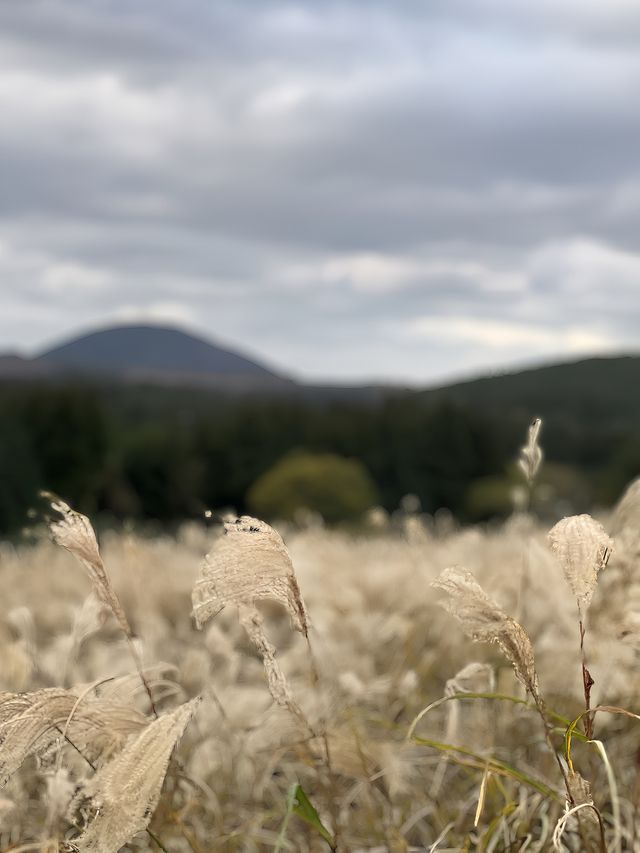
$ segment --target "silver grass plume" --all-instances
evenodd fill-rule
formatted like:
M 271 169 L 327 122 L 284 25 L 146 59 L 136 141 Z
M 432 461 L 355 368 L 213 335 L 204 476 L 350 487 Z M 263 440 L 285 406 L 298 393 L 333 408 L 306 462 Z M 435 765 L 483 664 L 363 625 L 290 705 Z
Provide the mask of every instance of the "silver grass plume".
M 74 805 L 78 808 L 89 803 L 89 808 L 95 815 L 79 837 L 72 840 L 79 853 L 116 853 L 138 833 L 146 829 L 157 806 L 171 755 L 176 744 L 183 734 L 200 701 L 196 698 L 151 722 L 142 732 L 131 738 L 123 749 L 112 761 L 105 765 L 85 784 Z
M 70 506 L 60 499 L 54 499 L 49 501 L 52 508 L 61 518 L 49 521 L 49 528 L 55 542 L 67 550 L 78 559 L 88 573 L 96 597 L 107 606 L 113 613 L 126 636 L 131 639 L 133 634 L 123 609 L 113 587 L 101 557 L 94 530 L 89 519 L 80 513 L 73 510 Z M 44 492 L 47 497 L 53 497 Z
M 536 476 L 542 461 L 543 455 L 538 439 L 542 424 L 542 420 L 536 417 L 530 425 L 528 430 L 527 441 L 521 448 L 518 463 L 526 478 L 529 485 L 531 485 Z
M 158 717 L 153 696 L 144 675 L 141 658 L 134 642 L 134 635 L 123 608 L 114 589 L 101 557 L 95 533 L 90 521 L 87 517 L 73 510 L 63 501 L 43 491 L 43 496 L 48 498 L 52 509 L 60 515 L 59 521 L 49 521 L 49 528 L 55 542 L 63 547 L 76 557 L 86 570 L 91 580 L 96 597 L 112 611 L 126 638 L 131 655 L 147 694 L 153 715 Z
M 109 678 L 96 686 L 96 695 L 118 702 L 130 703 L 141 688 L 139 673 L 130 672 L 125 674 Z M 143 672 L 146 682 L 155 690 L 162 687 L 171 688 L 172 692 L 176 693 L 177 681 L 170 676 L 176 676 L 180 670 L 171 663 L 160 662 L 144 668 Z M 74 690 L 78 690 L 89 685 L 75 685 Z
M 640 476 L 628 485 L 622 496 L 616 505 L 612 514 L 609 529 L 610 533 L 615 537 L 618 565 L 622 564 L 627 569 L 627 573 L 633 576 L 640 556 Z
M 577 601 L 580 617 L 584 616 L 589 606 L 597 584 L 598 574 L 606 566 L 613 547 L 613 541 L 607 534 L 601 525 L 588 514 L 565 517 L 553 527 L 548 535 L 549 544 L 559 563 L 566 579 Z
M 64 741 L 65 733 L 69 742 L 82 751 L 87 757 L 96 758 L 112 754 L 122 747 L 129 736 L 145 728 L 148 724 L 148 719 L 134 708 L 109 700 L 95 699 L 79 703 L 79 698 L 76 693 L 60 688 L 48 688 L 29 693 L 16 694 L 0 693 L 0 785 L 4 785 L 30 755 L 43 756 L 55 743 Z
M 640 525 L 640 476 L 629 484 L 614 509 L 611 522 L 611 532 L 615 535 L 624 531 L 628 528 L 632 526 L 637 530 Z
M 252 605 L 259 599 L 269 599 L 281 603 L 289 613 L 295 628 L 307 637 L 308 631 L 307 616 L 289 553 L 280 535 L 265 522 L 248 516 L 244 516 L 224 522 L 223 535 L 216 541 L 214 550 L 206 556 L 201 566 L 201 572 L 192 592 L 193 612 L 198 628 L 202 627 L 208 619 L 218 614 L 227 604 Z
M 504 612 L 484 591 L 470 572 L 459 568 L 448 568 L 432 583 L 433 587 L 444 590 L 450 598 L 441 605 L 459 620 L 464 631 L 472 640 L 497 644 L 514 669 L 516 675 L 538 704 L 540 698 L 532 644 L 526 632 L 518 622 Z
M 199 629 L 208 619 L 216 615 L 229 603 L 238 606 L 239 620 L 262 659 L 270 692 L 275 702 L 287 708 L 299 719 L 308 725 L 290 690 L 285 676 L 276 659 L 276 651 L 264 632 L 262 616 L 255 606 L 256 601 L 264 599 L 277 601 L 285 607 L 295 628 L 308 639 L 308 619 L 289 553 L 280 535 L 265 522 L 248 516 L 225 521 L 222 535 L 218 539 L 213 550 L 205 558 L 201 566 L 201 573 L 192 591 L 193 613 Z

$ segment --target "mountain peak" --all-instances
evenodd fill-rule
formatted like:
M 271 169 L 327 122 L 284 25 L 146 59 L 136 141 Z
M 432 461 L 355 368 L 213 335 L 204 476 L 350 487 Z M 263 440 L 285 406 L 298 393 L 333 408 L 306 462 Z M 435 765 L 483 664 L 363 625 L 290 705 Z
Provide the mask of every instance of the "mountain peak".
M 283 382 L 287 380 L 261 364 L 237 352 L 219 346 L 176 327 L 149 325 L 123 325 L 100 329 L 64 342 L 41 353 L 35 360 L 39 365 L 56 371 L 109 374 L 126 380 L 164 382 L 185 381 L 207 384 L 226 384 L 238 381 L 243 384 Z

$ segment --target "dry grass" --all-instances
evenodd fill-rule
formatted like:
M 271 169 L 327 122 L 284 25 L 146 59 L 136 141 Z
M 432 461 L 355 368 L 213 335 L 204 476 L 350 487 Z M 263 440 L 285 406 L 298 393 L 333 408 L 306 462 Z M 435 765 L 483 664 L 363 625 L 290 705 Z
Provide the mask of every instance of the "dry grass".
M 568 569 L 549 547 L 546 529 L 522 514 L 500 528 L 453 530 L 410 517 L 358 537 L 319 528 L 282 531 L 296 574 L 291 575 L 283 552 L 274 571 L 277 595 L 245 594 L 240 602 L 219 580 L 211 531 L 189 525 L 177 537 L 148 540 L 131 535 L 106 535 L 101 550 L 112 594 L 99 593 L 68 553 L 48 540 L 23 550 L 1 545 L 0 694 L 0 770 L 10 779 L 0 792 L 0 850 L 108 850 L 225 851 L 323 851 L 330 846 L 314 825 L 313 806 L 335 847 L 341 851 L 554 850 L 603 850 L 640 850 L 639 720 L 611 709 L 639 710 L 637 646 L 640 632 L 640 511 L 635 491 L 606 529 L 616 536 L 613 555 L 596 582 L 607 537 L 597 529 L 595 546 L 554 544 L 556 554 L 572 556 Z M 464 566 L 475 579 L 458 570 L 443 577 L 474 592 L 476 610 L 466 601 L 448 607 L 479 642 L 475 644 L 441 605 L 447 596 L 431 585 L 449 566 Z M 206 552 L 204 598 L 214 616 L 198 631 L 192 617 L 192 593 Z M 277 650 L 276 664 L 289 694 L 280 705 L 269 692 L 264 648 Z M 585 714 L 585 669 L 594 683 L 588 690 L 591 709 L 605 704 L 611 710 Z M 156 721 L 133 658 L 139 659 L 159 717 Z M 578 560 L 583 552 L 593 557 L 581 582 Z M 568 739 L 568 722 L 582 714 Z M 132 636 L 121 630 L 123 613 Z M 409 736 L 411 723 L 427 707 Z

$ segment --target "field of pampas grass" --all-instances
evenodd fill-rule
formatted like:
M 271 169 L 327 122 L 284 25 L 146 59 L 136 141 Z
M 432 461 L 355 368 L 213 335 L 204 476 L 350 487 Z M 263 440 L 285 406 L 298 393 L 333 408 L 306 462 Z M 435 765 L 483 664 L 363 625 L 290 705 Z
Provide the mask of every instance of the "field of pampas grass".
M 188 525 L 172 538 L 106 533 L 98 548 L 90 523 L 61 503 L 53 503 L 50 535 L 34 546 L 0 548 L 0 781 L 0 851 L 237 851 L 451 851 L 640 850 L 640 661 L 640 482 L 635 483 L 612 515 L 599 521 L 580 515 L 549 529 L 524 512 L 499 527 L 458 529 L 407 513 L 357 534 L 321 528 L 279 528 L 280 535 L 259 520 L 245 518 L 212 528 Z M 534 458 L 524 474 L 534 477 Z

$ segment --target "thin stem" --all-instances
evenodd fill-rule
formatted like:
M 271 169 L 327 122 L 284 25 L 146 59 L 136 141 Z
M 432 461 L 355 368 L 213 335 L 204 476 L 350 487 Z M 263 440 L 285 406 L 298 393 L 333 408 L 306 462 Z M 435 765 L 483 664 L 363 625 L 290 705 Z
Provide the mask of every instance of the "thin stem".
M 330 780 L 330 787 L 336 777 L 333 766 L 330 746 L 327 731 L 326 720 L 323 715 L 319 718 L 320 732 L 320 737 L 322 741 L 325 755 L 325 761 Z M 320 673 L 316 657 L 311 642 L 308 631 L 304 631 L 309 656 L 312 685 L 317 692 L 320 693 Z M 340 830 L 338 813 L 334 807 L 333 799 L 330 790 L 328 791 L 329 807 L 332 814 L 334 827 L 334 838 L 337 850 L 338 849 Z
M 554 747 L 552 739 L 553 726 L 548 719 L 544 701 L 538 696 L 533 696 L 536 708 L 543 724 L 544 735 L 546 743 L 549 749 L 553 754 L 560 770 L 564 782 L 568 797 L 572 802 L 567 774 L 564 766 L 556 748 Z
M 312 682 L 312 686 L 319 692 L 320 678 L 319 669 L 312 645 L 308 634 L 306 631 L 305 636 L 310 662 L 310 667 Z M 330 748 L 326 731 L 326 721 L 323 715 L 319 721 L 321 730 L 320 735 L 324 745 L 325 755 L 327 766 L 333 776 L 333 771 Z
M 228 716 L 217 693 L 213 687 L 210 684 L 208 687 L 208 691 L 212 698 L 221 716 L 225 722 L 228 721 Z
M 591 689 L 594 683 L 590 673 L 586 665 L 586 657 L 584 645 L 584 640 L 586 631 L 581 618 L 579 622 L 580 646 L 582 675 L 586 714 L 584 720 L 585 735 L 589 740 L 593 740 L 594 715 L 590 713 L 591 708 L 590 697 Z
M 530 579 L 530 557 L 531 535 L 529 533 L 524 544 L 524 551 L 522 561 L 516 605 L 516 619 L 521 623 L 524 619 L 525 605 Z M 524 514 L 528 516 L 531 511 L 532 503 L 533 481 L 527 479 L 526 494 L 526 500 L 523 509 Z
M 150 686 L 145 676 L 140 658 L 134 644 L 132 635 L 128 632 L 124 631 L 130 652 L 133 659 L 140 678 L 149 699 L 151 711 L 156 719 L 158 718 L 158 714 L 152 694 Z

